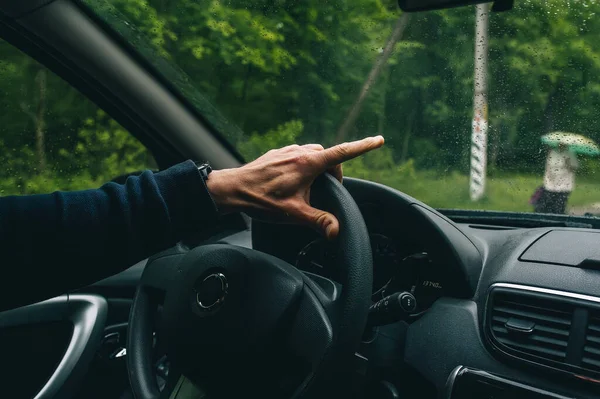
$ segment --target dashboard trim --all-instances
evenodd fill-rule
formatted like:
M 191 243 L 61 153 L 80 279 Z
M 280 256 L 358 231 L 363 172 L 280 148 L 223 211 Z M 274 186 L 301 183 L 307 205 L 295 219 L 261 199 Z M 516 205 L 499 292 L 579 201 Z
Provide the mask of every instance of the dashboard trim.
M 547 288 L 524 285 L 508 283 L 493 283 L 489 288 L 488 292 L 495 288 L 507 288 L 539 293 L 551 295 L 559 296 L 586 301 L 593 302 L 600 304 L 600 297 L 593 296 L 552 289 Z M 486 299 L 485 311 L 487 312 L 488 304 L 488 299 Z
M 450 374 L 446 383 L 445 390 L 443 397 L 445 399 L 452 399 L 452 389 L 453 391 L 455 381 L 458 375 L 465 367 L 461 365 L 459 365 Z
M 504 388 L 508 387 L 520 389 L 522 391 L 517 393 L 519 398 L 524 393 L 523 389 L 529 393 L 534 393 L 548 399 L 575 399 L 571 396 L 565 396 L 551 391 L 509 378 L 482 370 L 475 369 L 461 365 L 456 367 L 449 376 L 446 387 L 446 391 L 443 395 L 444 399 L 452 399 L 455 397 L 454 392 L 457 379 L 467 373 L 471 373 L 477 376 L 479 380 L 483 379 L 489 386 L 496 387 L 501 386 L 500 390 L 505 394 Z M 464 396 L 457 396 L 456 399 L 462 399 Z M 493 395 L 492 387 L 489 394 Z M 488 396 L 491 398 L 497 396 Z

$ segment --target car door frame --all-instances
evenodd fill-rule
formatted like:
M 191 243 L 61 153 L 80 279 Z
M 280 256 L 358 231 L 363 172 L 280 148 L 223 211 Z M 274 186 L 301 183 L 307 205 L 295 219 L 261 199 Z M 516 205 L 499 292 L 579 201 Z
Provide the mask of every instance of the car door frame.
M 5 0 L 0 3 L 0 37 L 46 67 L 84 95 L 119 123 L 150 150 L 161 170 L 186 159 L 207 160 L 217 169 L 239 166 L 243 160 L 232 146 L 208 123 L 183 95 L 119 36 L 81 4 L 71 0 Z M 110 298 L 84 291 L 66 294 L 46 301 L 0 313 L 0 327 L 24 326 L 46 320 L 68 320 L 74 324 L 74 332 L 66 351 L 57 368 L 36 398 L 67 398 L 77 391 L 111 322 L 109 315 L 112 304 Z M 129 303 L 119 305 L 126 309 Z
M 238 166 L 244 161 L 232 145 L 201 115 L 187 99 L 121 37 L 82 4 L 71 0 L 6 0 L 0 3 L 0 37 L 36 60 L 70 84 L 110 115 L 151 151 L 161 170 L 186 159 L 208 161 L 217 169 Z

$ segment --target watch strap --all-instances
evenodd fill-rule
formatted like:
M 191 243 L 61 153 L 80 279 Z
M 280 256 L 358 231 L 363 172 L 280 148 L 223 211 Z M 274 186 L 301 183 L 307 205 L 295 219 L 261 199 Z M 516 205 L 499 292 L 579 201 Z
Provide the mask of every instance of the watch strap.
M 207 163 L 196 163 L 198 170 L 201 176 L 205 181 L 208 179 L 208 175 L 212 172 L 212 170 L 211 166 Z

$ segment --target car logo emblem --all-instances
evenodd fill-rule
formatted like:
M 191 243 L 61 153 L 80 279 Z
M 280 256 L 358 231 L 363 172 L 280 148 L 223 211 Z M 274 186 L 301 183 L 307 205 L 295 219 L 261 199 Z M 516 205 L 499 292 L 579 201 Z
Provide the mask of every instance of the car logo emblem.
M 196 290 L 196 301 L 201 310 L 206 311 L 210 311 L 214 310 L 221 305 L 224 301 L 228 291 L 228 282 L 224 274 L 220 273 L 213 273 L 204 278 L 198 286 Z

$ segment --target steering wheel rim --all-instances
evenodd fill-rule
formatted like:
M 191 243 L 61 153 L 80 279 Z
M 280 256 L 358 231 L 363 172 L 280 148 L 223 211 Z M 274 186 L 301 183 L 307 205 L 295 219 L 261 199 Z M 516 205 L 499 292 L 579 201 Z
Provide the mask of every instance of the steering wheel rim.
M 371 247 L 367 229 L 360 210 L 347 190 L 332 175 L 324 174 L 315 180 L 311 190 L 311 203 L 336 215 L 340 224 L 340 232 L 335 242 L 342 289 L 336 289 L 336 284 L 325 279 L 328 290 L 285 262 L 257 251 L 228 245 L 211 245 L 198 247 L 188 251 L 174 251 L 157 257 L 148 262 L 139 284 L 130 313 L 127 346 L 127 364 L 130 383 L 136 399 L 157 399 L 161 396 L 152 368 L 153 316 L 160 299 L 164 296 L 163 324 L 168 325 L 162 334 L 174 363 L 178 362 L 185 376 L 192 379 L 209 378 L 191 374 L 211 374 L 213 370 L 204 365 L 195 366 L 188 357 L 189 347 L 198 350 L 199 359 L 210 361 L 216 376 L 228 371 L 226 364 L 237 370 L 237 361 L 243 366 L 254 347 L 267 351 L 267 347 L 261 345 L 276 339 L 278 347 L 274 352 L 297 355 L 311 367 L 290 396 L 294 398 L 318 396 L 325 391 L 329 381 L 349 365 L 360 342 L 365 327 L 370 301 L 373 274 Z M 214 287 L 227 287 L 222 301 L 207 311 L 196 306 L 190 295 L 207 295 L 207 278 L 218 282 Z M 239 342 L 225 339 L 233 337 L 232 329 L 244 330 Z M 260 307 L 263 313 L 247 315 Z M 211 346 L 197 340 L 214 342 Z M 246 305 L 243 313 L 236 308 Z M 259 326 L 253 318 L 262 320 Z M 228 381 L 236 379 L 227 375 Z

